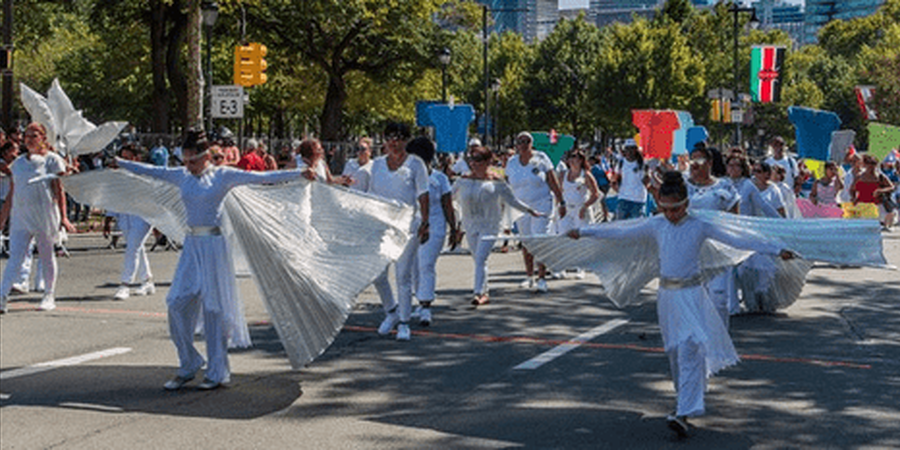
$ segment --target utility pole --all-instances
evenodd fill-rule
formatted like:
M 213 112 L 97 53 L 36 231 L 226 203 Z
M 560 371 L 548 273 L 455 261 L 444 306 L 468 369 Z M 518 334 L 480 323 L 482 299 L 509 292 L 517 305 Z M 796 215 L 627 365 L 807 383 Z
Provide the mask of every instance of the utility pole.
M 13 60 L 13 35 L 12 31 L 13 21 L 13 0 L 4 0 L 3 46 L 4 59 L 5 59 L 2 69 L 2 126 L 8 133 L 14 124 L 12 119 L 13 91 L 13 72 L 12 68 Z

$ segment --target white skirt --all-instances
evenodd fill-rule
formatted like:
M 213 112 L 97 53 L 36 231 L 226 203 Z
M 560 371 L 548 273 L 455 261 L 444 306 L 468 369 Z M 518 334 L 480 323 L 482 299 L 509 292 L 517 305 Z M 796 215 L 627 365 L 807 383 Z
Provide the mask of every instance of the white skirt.
M 681 289 L 659 289 L 657 307 L 660 326 L 666 353 L 676 351 L 680 345 L 691 338 L 704 347 L 708 374 L 713 375 L 723 368 L 736 364 L 739 358 L 732 341 L 705 288 L 700 286 Z
M 229 347 L 247 347 L 251 344 L 248 327 L 243 312 L 243 307 L 237 292 L 235 275 L 231 256 L 225 239 L 222 235 L 212 236 L 195 236 L 187 235 L 167 299 L 170 304 L 191 301 L 194 297 L 199 297 L 205 310 L 222 312 Z

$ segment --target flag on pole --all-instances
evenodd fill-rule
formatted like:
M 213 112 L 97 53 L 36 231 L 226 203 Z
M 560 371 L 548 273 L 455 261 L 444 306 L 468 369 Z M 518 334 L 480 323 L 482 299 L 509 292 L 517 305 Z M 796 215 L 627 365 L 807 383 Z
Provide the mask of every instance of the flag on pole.
M 785 55 L 785 48 L 776 46 L 753 46 L 751 53 L 751 92 L 753 101 L 763 103 L 780 101 L 783 75 L 782 71 Z
M 863 117 L 867 120 L 873 121 L 878 120 L 876 110 L 872 107 L 871 102 L 874 94 L 875 88 L 874 86 L 856 86 L 855 91 L 858 103 L 861 109 Z

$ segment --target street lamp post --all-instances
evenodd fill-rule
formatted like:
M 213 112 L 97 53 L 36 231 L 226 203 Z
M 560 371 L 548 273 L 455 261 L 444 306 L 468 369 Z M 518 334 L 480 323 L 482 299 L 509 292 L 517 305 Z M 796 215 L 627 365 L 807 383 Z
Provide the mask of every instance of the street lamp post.
M 211 41 L 212 35 L 212 29 L 217 19 L 219 8 L 215 1 L 204 0 L 201 5 L 202 20 L 206 30 L 207 76 L 206 89 L 206 93 L 208 109 L 207 120 L 207 135 L 211 134 L 213 126 L 212 115 L 212 95 L 211 91 L 212 85 L 212 63 L 211 59 L 212 49 Z
M 500 114 L 499 94 L 501 86 L 501 80 L 494 78 L 491 85 L 491 90 L 494 94 L 494 139 L 493 145 L 498 148 L 500 144 L 500 139 L 499 122 Z
M 447 88 L 448 84 L 447 69 L 451 61 L 452 54 L 450 49 L 445 46 L 438 56 L 439 61 L 442 67 L 442 103 L 447 103 Z
M 731 6 L 728 11 L 733 14 L 733 61 L 734 65 L 733 82 L 735 104 L 738 104 L 739 94 L 739 62 L 738 58 L 739 32 L 739 13 L 744 12 L 752 13 L 749 23 L 754 29 L 759 23 L 756 13 L 756 9 L 752 7 L 747 8 L 740 7 L 738 3 L 732 2 Z M 734 120 L 734 145 L 740 145 L 741 135 L 740 122 Z

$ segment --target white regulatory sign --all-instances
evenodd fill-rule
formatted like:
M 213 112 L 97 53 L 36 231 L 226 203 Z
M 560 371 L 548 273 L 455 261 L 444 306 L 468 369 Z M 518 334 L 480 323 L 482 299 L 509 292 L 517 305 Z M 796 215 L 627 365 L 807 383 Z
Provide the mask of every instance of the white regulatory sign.
M 243 100 L 244 94 L 243 87 L 238 85 L 228 85 L 226 86 L 212 86 L 212 101 L 211 116 L 214 118 L 243 118 Z

